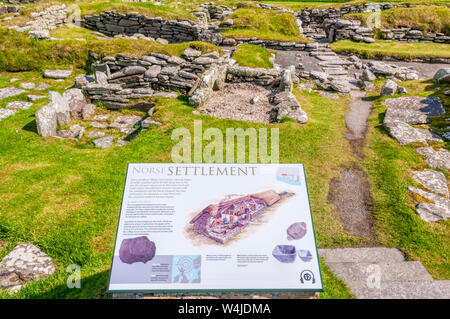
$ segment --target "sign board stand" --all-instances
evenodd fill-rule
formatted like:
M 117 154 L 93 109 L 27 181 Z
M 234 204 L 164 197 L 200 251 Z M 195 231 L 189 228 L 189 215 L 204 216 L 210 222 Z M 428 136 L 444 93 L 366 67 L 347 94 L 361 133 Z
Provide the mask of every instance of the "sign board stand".
M 109 290 L 117 298 L 158 298 L 162 296 L 210 298 L 314 298 L 323 288 L 313 225 L 304 170 L 302 164 L 189 164 L 157 163 L 151 164 L 129 164 L 125 185 L 110 277 Z

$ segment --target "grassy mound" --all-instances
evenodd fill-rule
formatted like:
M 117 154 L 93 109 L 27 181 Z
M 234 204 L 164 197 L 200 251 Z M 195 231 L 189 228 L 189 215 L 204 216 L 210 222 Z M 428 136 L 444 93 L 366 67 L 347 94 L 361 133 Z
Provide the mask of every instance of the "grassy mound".
M 445 33 L 446 35 L 450 35 L 450 8 L 445 6 L 427 6 L 422 7 L 402 8 L 394 8 L 381 12 L 381 29 L 389 29 L 407 27 L 430 33 Z M 352 13 L 344 16 L 344 18 L 354 20 L 360 20 L 363 26 L 367 26 L 368 17 L 373 13 Z
M 155 52 L 178 56 L 188 47 L 196 48 L 204 53 L 214 51 L 222 53 L 221 49 L 211 44 L 203 42 L 194 42 L 165 45 L 150 41 L 144 40 L 132 40 L 116 39 L 107 41 L 103 40 L 82 41 L 74 40 L 53 41 L 49 40 L 37 40 L 27 37 L 22 34 L 12 30 L 0 30 L 0 71 L 7 71 L 11 72 L 24 71 L 41 71 L 46 68 L 55 67 L 70 67 L 90 70 L 89 51 L 97 53 L 104 56 L 120 53 L 136 56 L 141 56 L 151 52 Z
M 264 68 L 268 69 L 273 67 L 273 63 L 270 60 L 272 53 L 268 50 L 259 46 L 255 45 L 247 44 L 240 44 L 236 49 L 234 53 L 233 58 L 241 66 L 256 68 Z
M 365 58 L 383 57 L 387 56 L 410 59 L 431 57 L 442 58 L 450 58 L 450 44 L 430 43 L 420 43 L 422 42 L 414 43 L 402 42 L 384 41 L 380 40 L 373 43 L 363 43 L 350 40 L 341 40 L 330 44 L 332 49 L 338 52 L 349 52 Z
M 253 7 L 245 7 L 237 10 L 229 17 L 233 19 L 234 24 L 230 29 L 222 31 L 222 35 L 226 37 L 243 38 L 257 37 L 258 39 L 269 40 L 275 40 L 302 43 L 307 43 L 312 41 L 302 36 L 296 23 L 296 18 L 294 15 L 287 13 L 282 13 L 271 10 L 264 10 Z

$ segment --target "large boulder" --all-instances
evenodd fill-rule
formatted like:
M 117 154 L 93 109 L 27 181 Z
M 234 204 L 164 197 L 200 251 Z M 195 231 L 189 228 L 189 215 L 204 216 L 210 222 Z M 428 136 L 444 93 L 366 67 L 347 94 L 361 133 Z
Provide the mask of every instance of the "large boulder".
M 422 148 L 417 148 L 417 152 L 425 156 L 425 160 L 427 164 L 434 168 L 440 168 L 444 170 L 450 170 L 450 152 L 445 149 L 442 148 L 436 151 L 431 147 L 420 147 Z
M 390 98 L 385 100 L 384 104 L 388 107 L 386 113 L 385 118 L 387 121 L 398 120 L 413 124 L 424 124 L 429 123 L 429 117 L 441 115 L 446 113 L 439 97 L 431 97 L 409 96 L 408 97 Z
M 55 107 L 51 104 L 47 104 L 39 109 L 35 114 L 35 118 L 37 127 L 38 134 L 45 137 L 48 136 L 56 136 L 57 122 L 57 117 Z
M 288 91 L 284 91 L 277 94 L 273 97 L 272 102 L 275 106 L 274 107 L 274 111 L 276 111 L 276 120 L 279 121 L 285 117 L 291 118 L 297 122 L 302 124 L 307 122 L 308 120 L 307 114 L 303 111 L 294 94 Z
M 433 77 L 433 81 L 440 83 L 450 83 L 450 68 L 442 68 L 438 70 Z
M 388 121 L 384 120 L 383 124 L 393 138 L 403 145 L 413 143 L 422 143 L 426 144 L 428 140 L 429 141 L 433 141 L 440 142 L 443 140 L 441 138 L 428 130 L 424 129 L 416 128 L 402 121 L 396 120 Z
M 8 254 L 4 257 L 0 263 L 0 289 L 6 289 L 15 292 L 22 288 L 23 284 L 27 282 L 39 280 L 55 272 L 55 267 L 52 259 L 35 246 L 31 244 L 19 244 Z

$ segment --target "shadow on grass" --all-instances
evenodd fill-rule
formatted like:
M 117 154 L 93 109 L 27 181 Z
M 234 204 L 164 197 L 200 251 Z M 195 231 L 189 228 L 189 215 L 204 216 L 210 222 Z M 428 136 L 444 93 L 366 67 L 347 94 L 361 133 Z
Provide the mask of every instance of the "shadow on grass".
M 109 271 L 104 271 L 81 279 L 81 288 L 68 288 L 66 283 L 59 285 L 45 292 L 36 294 L 34 298 L 41 299 L 108 299 L 112 297 L 107 293 L 107 289 L 109 280 Z
M 36 120 L 34 119 L 33 120 L 26 124 L 22 129 L 26 131 L 32 132 L 38 134 Z M 34 118 L 34 116 L 32 117 Z

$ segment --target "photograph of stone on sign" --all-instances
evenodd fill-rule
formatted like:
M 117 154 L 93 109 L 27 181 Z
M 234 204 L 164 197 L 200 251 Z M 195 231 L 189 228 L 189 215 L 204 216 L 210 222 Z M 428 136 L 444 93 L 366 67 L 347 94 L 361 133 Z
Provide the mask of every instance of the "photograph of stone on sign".
M 159 292 L 197 291 L 239 291 L 243 290 L 298 291 L 322 291 L 321 276 L 303 164 L 186 164 L 158 163 L 154 164 L 129 164 L 125 185 L 113 259 L 109 288 L 109 292 L 126 291 Z M 288 172 L 290 177 L 279 177 Z M 305 272 L 313 276 L 307 276 L 302 276 Z

